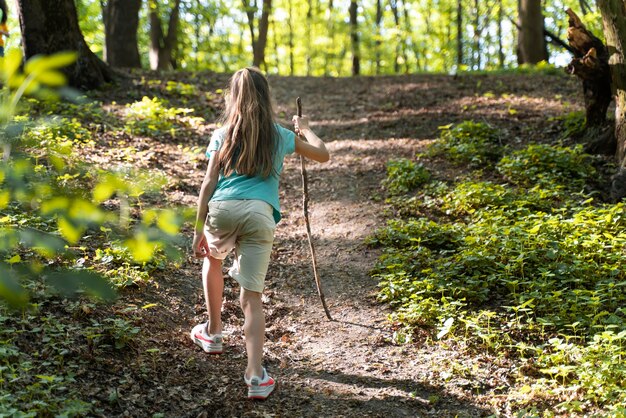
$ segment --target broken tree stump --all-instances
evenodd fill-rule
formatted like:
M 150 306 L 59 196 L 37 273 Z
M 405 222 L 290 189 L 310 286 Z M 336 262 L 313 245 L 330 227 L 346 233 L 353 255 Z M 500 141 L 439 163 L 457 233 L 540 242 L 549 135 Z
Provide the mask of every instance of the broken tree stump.
M 569 17 L 569 26 L 567 32 L 567 39 L 574 52 L 574 57 L 567 67 L 567 72 L 578 77 L 582 80 L 587 124 L 587 128 L 603 128 L 606 123 L 606 114 L 612 98 L 610 68 L 608 62 L 608 50 L 602 41 L 588 30 L 573 10 L 567 8 L 566 12 Z M 612 145 L 613 151 L 609 151 L 607 146 L 599 147 L 613 154 L 616 145 Z

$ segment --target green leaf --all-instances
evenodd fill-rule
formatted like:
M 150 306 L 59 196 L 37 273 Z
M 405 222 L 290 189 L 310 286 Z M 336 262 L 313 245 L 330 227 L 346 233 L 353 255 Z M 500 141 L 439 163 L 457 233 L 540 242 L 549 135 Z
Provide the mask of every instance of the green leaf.
M 62 216 L 59 217 L 57 222 L 59 231 L 61 234 L 70 244 L 74 244 L 79 241 L 84 231 L 84 227 L 76 226 L 69 220 Z
M 10 201 L 10 192 L 7 190 L 3 191 L 0 191 L 0 209 L 3 209 L 7 207 Z
M 11 265 L 19 263 L 22 261 L 21 256 L 18 254 L 4 261 L 7 263 Z
M 157 226 L 164 232 L 170 235 L 177 235 L 179 232 L 179 224 L 177 216 L 175 212 L 171 210 L 165 210 L 161 211 L 157 219 Z
M 36 80 L 45 85 L 52 87 L 59 87 L 63 86 L 67 84 L 67 77 L 62 73 L 58 71 L 46 71 L 41 73 L 36 76 Z
M 109 181 L 105 181 L 96 185 L 93 191 L 93 198 L 96 203 L 101 203 L 108 199 L 115 193 L 116 189 L 115 185 Z
M 6 300 L 10 306 L 16 308 L 23 307 L 28 301 L 28 293 L 19 283 L 17 275 L 14 270 L 1 263 L 0 264 L 0 298 Z
M 91 270 L 66 270 L 64 271 L 59 271 L 48 274 L 46 278 L 50 285 L 52 286 L 63 295 L 67 297 L 72 297 L 77 295 L 84 291 L 90 295 L 108 301 L 115 299 L 116 293 L 110 284 L 108 280 L 101 275 Z
M 5 80 L 9 84 L 14 77 L 22 62 L 22 52 L 20 48 L 15 48 L 8 51 L 7 55 L 2 59 L 3 75 Z
M 64 249 L 65 244 L 63 240 L 57 236 L 31 228 L 27 228 L 19 231 L 20 242 L 24 245 L 31 248 L 40 254 L 45 257 L 52 257 L 60 252 Z
M 126 245 L 131 252 L 134 260 L 138 262 L 145 262 L 150 261 L 152 257 L 154 252 L 157 248 L 158 244 L 150 241 L 145 233 L 139 232 L 132 238 L 126 241 Z
M 65 52 L 61 52 L 48 56 L 38 55 L 29 59 L 24 68 L 24 72 L 27 74 L 36 73 L 40 73 L 65 67 L 75 62 L 78 56 L 77 52 L 71 51 L 67 51 Z

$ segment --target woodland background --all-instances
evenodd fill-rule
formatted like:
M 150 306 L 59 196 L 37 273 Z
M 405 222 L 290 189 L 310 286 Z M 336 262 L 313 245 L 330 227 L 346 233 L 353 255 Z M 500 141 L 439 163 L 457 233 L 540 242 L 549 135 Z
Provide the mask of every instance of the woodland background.
M 622 0 L 577 1 L 497 0 L 242 1 L 170 0 L 17 0 L 8 4 L 10 37 L 0 67 L 0 145 L 0 415 L 15 417 L 54 416 L 350 416 L 514 417 L 626 416 L 625 210 L 626 98 L 626 3 Z M 325 319 L 314 287 L 302 214 L 299 160 L 288 156 L 280 185 L 284 219 L 279 223 L 264 298 L 267 321 L 265 363 L 280 387 L 264 404 L 246 401 L 241 375 L 246 357 L 235 283 L 227 279 L 223 313 L 227 347 L 223 356 L 209 358 L 189 340 L 189 329 L 206 318 L 199 276 L 200 264 L 189 252 L 197 194 L 206 165 L 204 149 L 223 109 L 224 89 L 233 70 L 255 64 L 269 74 L 279 121 L 287 126 L 299 95 L 317 133 L 326 140 L 333 159 L 327 165 L 309 164 L 311 220 L 322 280 L 333 321 Z

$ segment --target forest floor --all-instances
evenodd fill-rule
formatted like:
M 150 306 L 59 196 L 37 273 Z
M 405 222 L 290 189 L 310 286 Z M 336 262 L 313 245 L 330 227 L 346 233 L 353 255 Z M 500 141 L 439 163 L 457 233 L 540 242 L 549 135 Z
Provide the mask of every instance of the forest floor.
M 275 393 L 264 402 L 247 401 L 243 376 L 246 359 L 237 283 L 226 277 L 224 310 L 225 350 L 221 356 L 209 356 L 190 341 L 189 332 L 194 325 L 207 320 L 200 277 L 201 262 L 187 255 L 180 268 L 167 268 L 144 286 L 124 289 L 116 303 L 99 314 L 122 314 L 142 330 L 129 347 L 98 356 L 77 377 L 85 400 L 93 401 L 107 416 L 266 417 L 322 416 L 327 417 L 474 417 L 511 414 L 516 392 L 515 363 L 494 353 L 474 352 L 450 342 L 437 342 L 428 330 L 417 336 L 414 343 L 401 345 L 394 342 L 395 324 L 388 319 L 390 309 L 376 300 L 378 282 L 369 276 L 380 252 L 366 246 L 363 240 L 390 217 L 381 185 L 388 159 L 413 158 L 439 135 L 438 127 L 468 119 L 485 121 L 507 132 L 509 145 L 543 136 L 550 137 L 551 117 L 579 109 L 582 99 L 577 81 L 562 75 L 530 74 L 504 74 L 496 75 L 426 75 L 344 78 L 271 77 L 278 115 L 287 121 L 294 112 L 296 96 L 302 96 L 304 113 L 311 117 L 313 129 L 326 141 L 332 158 L 327 164 L 309 163 L 310 216 L 320 275 L 333 321 L 327 321 L 316 291 L 303 218 L 299 158 L 287 157 L 281 183 L 282 220 L 278 226 L 264 297 L 267 324 L 265 352 L 267 369 L 277 381 Z M 194 207 L 206 162 L 201 155 L 189 158 L 189 147 L 200 151 L 207 145 L 221 102 L 219 94 L 203 95 L 188 106 L 207 121 L 191 134 L 166 135 L 154 138 L 104 133 L 91 160 L 110 167 L 126 158 L 116 151 L 130 146 L 143 152 L 135 164 L 164 171 L 170 180 L 161 197 L 153 200 L 161 205 Z M 157 94 L 171 75 L 142 74 L 126 80 L 96 95 L 111 112 L 129 102 Z M 171 79 L 195 85 L 201 93 L 210 93 L 226 86 L 228 75 L 175 73 Z M 420 159 L 439 180 L 453 180 L 462 170 L 438 159 Z

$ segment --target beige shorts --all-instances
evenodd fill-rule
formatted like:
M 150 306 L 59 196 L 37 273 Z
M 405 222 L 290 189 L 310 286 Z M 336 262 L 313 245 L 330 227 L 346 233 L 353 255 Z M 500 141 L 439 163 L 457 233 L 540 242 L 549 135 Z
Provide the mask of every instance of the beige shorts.
M 214 258 L 223 260 L 234 248 L 235 252 L 235 260 L 228 273 L 244 288 L 256 292 L 263 292 L 265 277 L 268 269 L 274 236 L 275 226 L 272 206 L 261 200 L 227 200 L 225 201 L 210 201 L 205 233 L 210 251 L 210 255 Z

